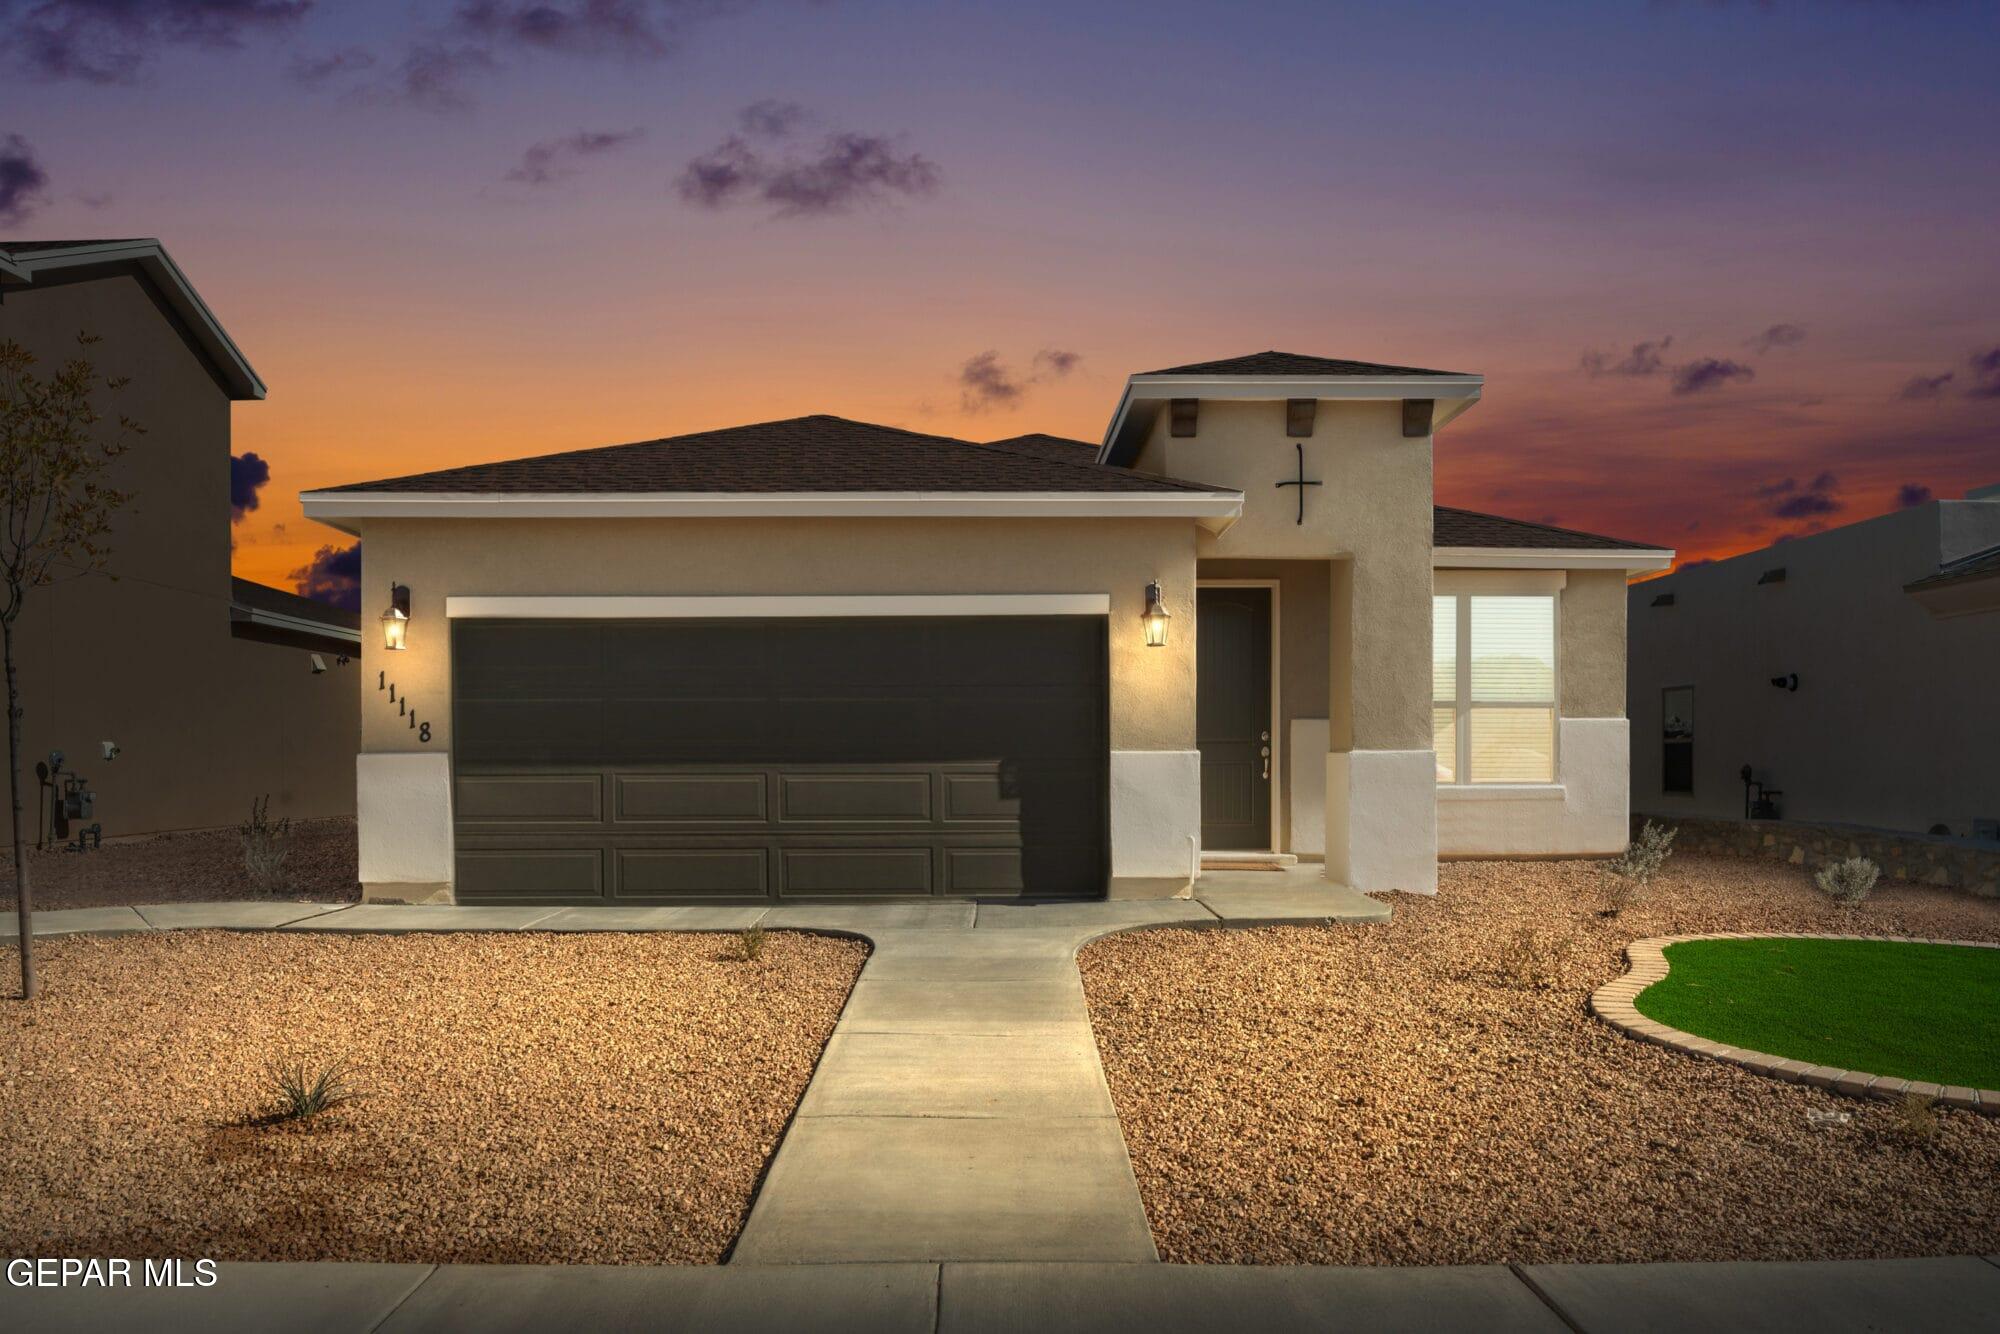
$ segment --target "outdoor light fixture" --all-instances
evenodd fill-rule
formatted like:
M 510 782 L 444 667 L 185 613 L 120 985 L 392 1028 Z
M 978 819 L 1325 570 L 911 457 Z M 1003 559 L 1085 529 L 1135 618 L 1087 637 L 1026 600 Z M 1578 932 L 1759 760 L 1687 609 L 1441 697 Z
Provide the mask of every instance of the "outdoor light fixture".
M 384 645 L 387 650 L 399 651 L 405 648 L 407 626 L 409 621 L 410 591 L 407 586 L 392 583 L 392 603 L 380 618 L 384 639 Z
M 1153 647 L 1165 646 L 1167 640 L 1170 615 L 1163 603 L 1161 585 L 1155 581 L 1148 584 L 1145 609 L 1142 616 L 1147 646 Z

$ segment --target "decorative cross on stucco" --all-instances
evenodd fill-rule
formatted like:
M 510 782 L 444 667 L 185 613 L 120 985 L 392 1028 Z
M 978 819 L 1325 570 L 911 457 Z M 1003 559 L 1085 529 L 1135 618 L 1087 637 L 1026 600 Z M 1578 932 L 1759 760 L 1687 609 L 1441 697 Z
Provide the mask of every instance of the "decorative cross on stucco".
M 1274 483 L 1278 488 L 1291 487 L 1298 487 L 1298 511 L 1297 524 L 1302 526 L 1304 507 L 1304 488 L 1323 484 L 1318 480 L 1308 480 L 1304 474 L 1302 442 L 1295 442 L 1295 446 L 1298 451 L 1298 477 L 1294 480 L 1285 480 Z

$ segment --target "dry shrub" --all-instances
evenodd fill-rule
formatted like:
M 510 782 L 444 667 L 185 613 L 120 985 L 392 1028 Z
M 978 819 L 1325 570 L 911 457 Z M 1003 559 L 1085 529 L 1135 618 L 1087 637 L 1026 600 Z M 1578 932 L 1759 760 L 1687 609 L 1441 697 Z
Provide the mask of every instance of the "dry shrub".
M 292 849 L 291 819 L 287 816 L 272 822 L 268 816 L 269 794 L 259 799 L 253 799 L 251 817 L 237 828 L 242 841 L 245 866 L 251 885 L 258 893 L 277 894 L 287 890 L 289 878 L 287 868 Z
M 1844 907 L 1856 907 L 1866 900 L 1879 879 L 1880 867 L 1868 858 L 1856 856 L 1827 864 L 1815 874 L 1814 882 L 1818 888 Z
M 1638 836 L 1620 856 L 1604 865 L 1605 915 L 1615 917 L 1636 900 L 1670 856 L 1677 829 L 1658 825 L 1648 819 Z

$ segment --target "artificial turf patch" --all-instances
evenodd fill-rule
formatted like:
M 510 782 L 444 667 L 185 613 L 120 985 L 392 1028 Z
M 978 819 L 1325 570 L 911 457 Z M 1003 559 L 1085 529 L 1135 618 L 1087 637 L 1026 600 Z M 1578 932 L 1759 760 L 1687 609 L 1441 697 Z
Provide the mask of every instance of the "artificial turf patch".
M 2000 1089 L 2000 949 L 1898 942 L 1807 939 L 1690 940 L 1665 947 L 1670 974 L 1638 995 L 1635 1008 L 1650 1019 L 1717 1042 L 1830 1067 L 1943 1084 Z

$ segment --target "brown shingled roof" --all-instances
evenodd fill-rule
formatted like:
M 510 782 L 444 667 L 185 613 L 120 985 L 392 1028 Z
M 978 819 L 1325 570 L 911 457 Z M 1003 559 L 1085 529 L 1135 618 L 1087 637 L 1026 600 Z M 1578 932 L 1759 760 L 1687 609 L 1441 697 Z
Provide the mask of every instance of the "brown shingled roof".
M 635 443 L 467 466 L 330 488 L 329 492 L 544 493 L 1026 492 L 1213 493 L 1229 490 L 1061 458 L 1003 442 L 987 445 L 818 414 Z
M 1433 544 L 1438 547 L 1476 547 L 1499 548 L 1646 550 L 1659 550 L 1656 544 L 1637 542 L 1451 507 L 1435 506 Z
M 1366 377 L 1371 376 L 1455 376 L 1463 373 L 1334 358 L 1328 358 L 1268 350 L 1236 357 L 1194 363 L 1141 373 L 1145 375 L 1224 376 Z

